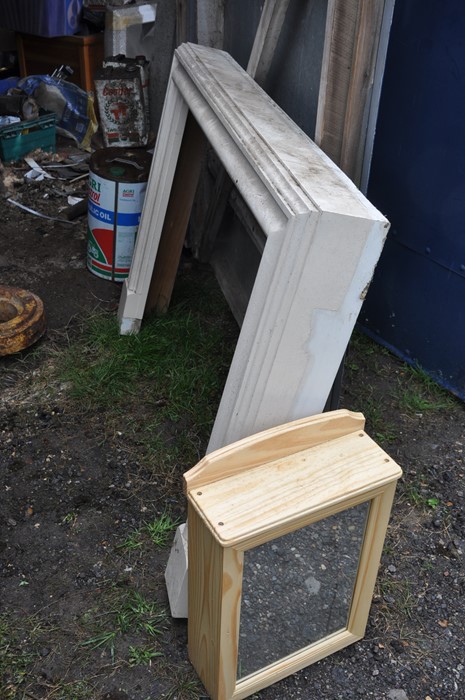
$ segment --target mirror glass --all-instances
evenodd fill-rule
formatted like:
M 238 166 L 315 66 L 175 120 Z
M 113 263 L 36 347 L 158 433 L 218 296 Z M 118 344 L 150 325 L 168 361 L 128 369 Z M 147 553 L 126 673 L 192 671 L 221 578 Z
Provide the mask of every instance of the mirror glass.
M 238 679 L 255 672 L 346 627 L 359 561 L 369 507 L 368 501 L 245 552 L 239 635 Z

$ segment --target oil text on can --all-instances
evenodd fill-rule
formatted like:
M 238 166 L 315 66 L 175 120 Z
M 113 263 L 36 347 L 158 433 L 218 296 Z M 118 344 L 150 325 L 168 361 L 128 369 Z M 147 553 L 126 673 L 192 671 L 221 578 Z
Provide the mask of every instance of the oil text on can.
M 100 149 L 93 154 L 90 161 L 88 203 L 88 234 L 87 265 L 89 270 L 98 276 L 112 281 L 121 282 L 128 276 L 132 259 L 136 235 L 145 196 L 151 157 L 145 150 L 112 147 Z

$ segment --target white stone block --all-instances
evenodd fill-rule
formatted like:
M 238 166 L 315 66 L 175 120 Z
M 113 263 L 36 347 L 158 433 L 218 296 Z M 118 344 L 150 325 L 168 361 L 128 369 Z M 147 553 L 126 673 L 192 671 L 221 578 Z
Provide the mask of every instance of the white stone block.
M 177 618 L 188 618 L 188 553 L 187 522 L 177 528 L 165 573 L 165 579 L 172 617 Z

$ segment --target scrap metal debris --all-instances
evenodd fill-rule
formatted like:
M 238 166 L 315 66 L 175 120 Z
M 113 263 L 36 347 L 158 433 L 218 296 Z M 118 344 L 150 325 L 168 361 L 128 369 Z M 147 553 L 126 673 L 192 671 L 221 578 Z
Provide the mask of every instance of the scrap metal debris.
M 43 304 L 40 298 L 28 290 L 0 285 L 0 356 L 5 356 L 19 352 L 36 342 L 44 333 L 46 329 L 46 322 Z
M 28 207 L 8 197 L 6 201 L 13 205 L 22 209 L 27 212 L 36 216 L 50 220 L 68 224 L 74 224 L 78 222 L 72 221 L 71 220 L 58 217 L 49 216 L 38 211 Z
M 24 177 L 29 178 L 31 172 L 35 174 L 35 175 L 29 179 L 34 179 L 41 180 L 45 178 L 53 179 L 53 176 L 48 173 L 31 157 L 26 156 L 24 159 L 31 169 Z
M 67 224 L 76 224 L 75 219 L 87 212 L 87 199 L 85 189 L 80 183 L 88 177 L 89 167 L 89 155 L 68 153 L 64 155 L 47 153 L 38 149 L 23 158 L 22 164 L 18 163 L 4 166 L 1 171 L 4 191 L 8 203 L 25 211 L 29 214 L 42 218 Z M 41 206 L 34 206 L 39 199 L 60 196 L 69 198 L 71 194 L 76 199 L 70 202 L 68 208 L 59 207 L 57 211 L 44 213 Z
M 71 205 L 63 212 L 66 217 L 69 221 L 73 221 L 77 218 L 81 216 L 86 215 L 88 211 L 88 202 L 87 197 L 80 200 Z

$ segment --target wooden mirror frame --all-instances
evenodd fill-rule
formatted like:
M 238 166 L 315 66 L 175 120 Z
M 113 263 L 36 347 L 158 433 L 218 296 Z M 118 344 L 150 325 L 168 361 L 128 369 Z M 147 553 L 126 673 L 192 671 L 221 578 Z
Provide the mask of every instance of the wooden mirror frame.
M 340 410 L 300 420 L 268 430 L 211 453 L 185 475 L 189 513 L 189 602 L 188 635 L 189 658 L 213 700 L 240 700 L 285 677 L 362 638 L 364 634 L 397 480 L 402 474 L 400 467 L 364 432 L 363 414 Z M 346 627 L 241 679 L 237 679 L 237 670 L 244 552 L 363 503 L 370 503 Z

